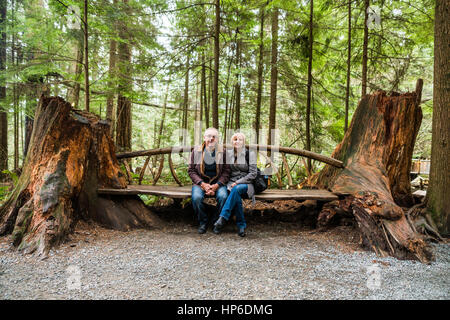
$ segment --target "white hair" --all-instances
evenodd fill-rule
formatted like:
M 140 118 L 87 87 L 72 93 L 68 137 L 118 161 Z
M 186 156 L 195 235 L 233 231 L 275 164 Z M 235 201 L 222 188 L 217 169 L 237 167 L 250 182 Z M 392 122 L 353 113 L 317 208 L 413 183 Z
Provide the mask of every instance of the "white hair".
M 209 127 L 211 128 L 207 128 L 204 132 L 204 134 L 205 136 L 207 132 L 210 131 L 214 131 L 218 134 L 216 135 L 219 135 L 219 131 L 215 128 L 213 127 Z
M 234 138 L 238 136 L 241 136 L 244 141 L 244 145 L 245 147 L 245 142 L 246 138 L 244 134 L 245 133 L 240 132 L 236 132 L 236 134 L 235 132 L 231 138 L 231 140 L 232 142 Z

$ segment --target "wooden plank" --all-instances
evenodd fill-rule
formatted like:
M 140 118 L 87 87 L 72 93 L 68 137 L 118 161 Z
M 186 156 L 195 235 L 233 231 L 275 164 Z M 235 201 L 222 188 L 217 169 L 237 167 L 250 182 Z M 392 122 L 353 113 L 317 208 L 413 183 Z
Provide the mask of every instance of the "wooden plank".
M 147 194 L 159 196 L 163 196 L 173 198 L 189 198 L 191 195 L 191 186 L 185 186 L 181 187 L 177 186 L 161 186 L 139 185 L 130 185 L 125 189 L 111 189 L 103 188 L 98 190 L 98 194 L 121 195 L 128 195 Z M 285 190 L 269 189 L 260 194 L 255 195 L 255 200 L 267 200 L 271 201 L 278 200 L 314 200 L 329 201 L 338 200 L 338 195 L 326 190 Z

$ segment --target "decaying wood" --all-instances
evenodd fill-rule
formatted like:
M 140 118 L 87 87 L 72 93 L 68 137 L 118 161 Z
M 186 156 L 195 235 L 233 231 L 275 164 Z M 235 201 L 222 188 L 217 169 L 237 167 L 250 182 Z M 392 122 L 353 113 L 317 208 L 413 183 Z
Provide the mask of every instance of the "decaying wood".
M 326 188 L 335 192 L 351 194 L 351 200 L 342 201 L 346 204 L 336 206 L 341 210 L 353 213 L 363 236 L 365 245 L 382 255 L 389 254 L 401 259 L 417 259 L 423 262 L 431 262 L 434 258 L 430 245 L 425 242 L 423 237 L 410 226 L 401 207 L 408 207 L 413 205 L 409 175 L 415 139 L 419 129 L 422 117 L 421 109 L 418 104 L 420 92 L 415 92 L 402 94 L 394 93 L 388 97 L 383 90 L 370 95 L 363 96 L 354 114 L 351 124 L 342 141 L 333 152 L 332 157 L 343 161 L 345 168 L 341 169 L 328 165 L 310 179 L 313 185 Z M 336 212 L 336 208 L 325 205 L 319 216 L 322 224 L 328 222 Z
M 88 112 L 72 109 L 71 105 L 59 97 L 42 97 L 37 108 L 29 148 L 21 176 L 15 188 L 0 210 L 0 235 L 12 234 L 12 243 L 19 249 L 26 253 L 35 252 L 39 255 L 46 255 L 52 246 L 60 244 L 72 230 L 78 220 L 96 221 L 106 227 L 122 230 L 128 230 L 135 227 L 145 227 L 156 226 L 158 222 L 157 218 L 132 196 L 119 200 L 98 196 L 97 191 L 98 187 L 126 188 L 126 180 L 120 169 L 115 153 L 114 144 L 109 134 L 109 124 Z

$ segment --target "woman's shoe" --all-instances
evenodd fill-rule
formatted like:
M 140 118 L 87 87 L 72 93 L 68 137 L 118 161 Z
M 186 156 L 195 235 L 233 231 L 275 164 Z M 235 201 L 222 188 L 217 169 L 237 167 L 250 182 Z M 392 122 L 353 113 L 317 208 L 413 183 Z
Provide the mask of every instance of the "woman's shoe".
M 216 228 L 220 231 L 221 228 L 225 225 L 226 221 L 222 216 L 219 216 L 218 220 L 215 222 L 214 226 L 215 228 L 213 229 L 217 229 Z
M 245 237 L 246 233 L 245 235 L 245 228 L 239 228 L 238 235 L 241 237 Z
M 219 228 L 215 226 L 214 225 L 213 232 L 215 234 L 220 234 L 221 231 L 220 228 Z

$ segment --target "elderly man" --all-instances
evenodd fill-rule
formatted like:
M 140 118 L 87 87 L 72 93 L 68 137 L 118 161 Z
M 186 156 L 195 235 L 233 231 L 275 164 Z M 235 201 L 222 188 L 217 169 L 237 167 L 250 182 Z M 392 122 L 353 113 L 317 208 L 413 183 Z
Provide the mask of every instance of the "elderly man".
M 217 203 L 217 211 L 213 218 L 216 221 L 228 196 L 226 185 L 229 179 L 230 171 L 229 165 L 225 162 L 226 156 L 222 145 L 218 145 L 219 134 L 217 129 L 213 128 L 207 128 L 204 134 L 204 141 L 202 145 L 194 147 L 191 156 L 188 173 L 193 183 L 192 190 L 192 204 L 195 212 L 198 218 L 199 224 L 198 233 L 202 234 L 206 232 L 208 219 L 203 202 L 204 196 L 215 196 Z

